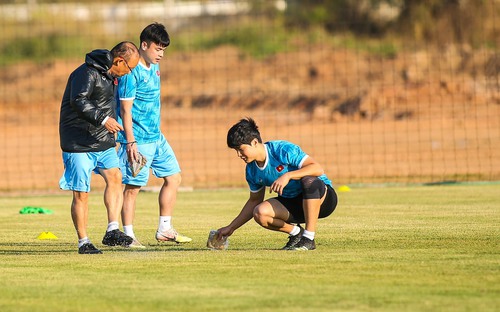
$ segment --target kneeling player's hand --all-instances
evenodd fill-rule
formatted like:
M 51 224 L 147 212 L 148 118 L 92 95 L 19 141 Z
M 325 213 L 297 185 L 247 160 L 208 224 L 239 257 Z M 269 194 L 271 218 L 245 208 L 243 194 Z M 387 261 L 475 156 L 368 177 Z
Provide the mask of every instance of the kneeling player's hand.
M 224 227 L 223 227 L 217 230 L 218 235 L 217 237 L 218 239 L 222 239 L 224 237 L 229 237 L 234 231 L 228 226 Z

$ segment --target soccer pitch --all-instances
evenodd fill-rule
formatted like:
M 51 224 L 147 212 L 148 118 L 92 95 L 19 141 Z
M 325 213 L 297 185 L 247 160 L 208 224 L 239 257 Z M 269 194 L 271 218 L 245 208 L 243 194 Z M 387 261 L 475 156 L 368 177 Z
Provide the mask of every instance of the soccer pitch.
M 102 246 L 101 241 L 107 224 L 101 191 L 91 193 L 89 219 L 89 237 L 104 253 L 100 255 L 79 255 L 70 213 L 71 193 L 54 196 L 0 197 L 0 311 L 328 311 L 500 311 L 500 184 L 460 184 L 459 185 L 373 188 L 352 188 L 350 192 L 339 192 L 339 207 L 329 218 L 320 220 L 316 236 L 317 250 L 305 252 L 279 250 L 287 241 L 286 235 L 265 230 L 251 221 L 230 236 L 229 250 L 209 251 L 205 246 L 209 231 L 228 224 L 240 210 L 248 195 L 248 190 L 200 190 L 179 193 L 173 223 L 178 231 L 193 238 L 193 242 L 185 245 L 159 245 L 153 240 L 158 221 L 157 193 L 141 193 L 138 198 L 135 228 L 136 234 L 147 250 L 132 250 Z M 24 206 L 37 206 L 52 210 L 53 214 L 19 214 Z M 48 230 L 57 236 L 58 240 L 39 240 L 37 235 Z

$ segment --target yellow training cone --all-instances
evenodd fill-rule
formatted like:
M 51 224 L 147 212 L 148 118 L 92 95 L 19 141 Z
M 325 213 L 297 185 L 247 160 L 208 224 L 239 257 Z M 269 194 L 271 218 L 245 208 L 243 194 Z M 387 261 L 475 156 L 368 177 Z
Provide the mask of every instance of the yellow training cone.
M 341 185 L 343 186 L 339 186 L 338 189 L 339 192 L 349 192 L 351 190 L 349 186 L 345 185 Z
M 56 240 L 59 238 L 53 234 L 54 233 L 48 232 L 42 232 L 37 238 L 37 239 L 42 240 Z

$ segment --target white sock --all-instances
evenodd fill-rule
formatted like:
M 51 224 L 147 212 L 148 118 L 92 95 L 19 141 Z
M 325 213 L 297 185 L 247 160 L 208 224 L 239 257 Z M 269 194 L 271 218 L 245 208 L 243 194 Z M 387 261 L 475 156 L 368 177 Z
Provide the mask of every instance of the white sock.
M 166 231 L 172 228 L 171 223 L 171 216 L 160 216 L 159 219 L 159 224 L 158 228 L 160 232 Z
M 79 248 L 86 243 L 90 243 L 90 239 L 89 241 L 88 237 L 84 237 L 84 238 L 78 240 L 78 246 Z
M 134 225 L 127 225 L 125 226 L 124 224 L 123 228 L 124 232 L 126 235 L 135 239 L 136 238 L 134 233 L 133 226 Z
M 300 229 L 299 227 L 295 225 L 292 230 L 289 234 L 292 236 L 294 236 L 300 233 Z
M 119 229 L 119 223 L 117 221 L 113 221 L 109 223 L 107 228 L 107 232 L 114 230 Z
M 314 240 L 315 234 L 315 232 L 311 232 L 306 230 L 304 230 L 304 232 L 302 236 L 307 238 L 311 240 Z

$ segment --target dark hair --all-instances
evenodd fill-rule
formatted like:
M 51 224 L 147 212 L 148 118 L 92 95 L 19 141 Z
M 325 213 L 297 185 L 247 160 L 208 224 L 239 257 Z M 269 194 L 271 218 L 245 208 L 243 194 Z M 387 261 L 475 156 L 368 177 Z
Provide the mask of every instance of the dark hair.
M 162 47 L 167 47 L 170 43 L 170 38 L 165 26 L 156 22 L 149 25 L 144 28 L 140 35 L 140 42 L 146 42 L 149 46 L 152 42 Z
M 229 148 L 239 148 L 243 144 L 250 144 L 252 140 L 256 138 L 260 144 L 262 140 L 257 126 L 255 122 L 252 118 L 247 117 L 247 118 L 241 120 L 230 128 L 227 135 L 227 144 Z
M 113 58 L 120 57 L 124 58 L 127 61 L 129 61 L 133 55 L 138 55 L 139 53 L 137 46 L 133 43 L 129 41 L 124 41 L 119 43 L 110 51 Z

